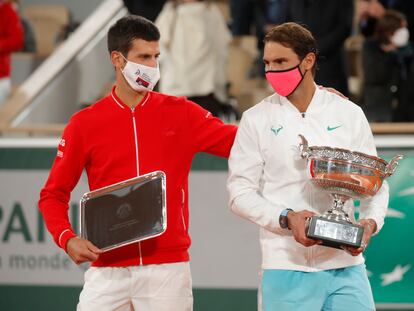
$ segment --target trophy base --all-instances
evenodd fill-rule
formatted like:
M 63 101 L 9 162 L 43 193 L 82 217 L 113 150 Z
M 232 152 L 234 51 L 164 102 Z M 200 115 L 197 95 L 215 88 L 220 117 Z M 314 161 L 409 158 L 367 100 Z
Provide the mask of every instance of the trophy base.
M 329 219 L 323 216 L 313 216 L 310 221 L 308 230 L 307 235 L 309 238 L 322 241 L 322 245 L 329 247 L 341 249 L 342 246 L 349 246 L 359 248 L 361 245 L 362 238 L 364 230 L 362 226 L 358 225 L 345 221 L 340 221 Z

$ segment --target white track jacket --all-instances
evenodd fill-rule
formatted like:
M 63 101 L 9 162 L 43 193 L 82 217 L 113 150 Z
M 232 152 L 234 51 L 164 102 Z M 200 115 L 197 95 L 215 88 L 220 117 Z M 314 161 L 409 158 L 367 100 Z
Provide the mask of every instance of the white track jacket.
M 311 272 L 345 267 L 364 263 L 363 255 L 354 257 L 344 251 L 317 245 L 310 247 L 306 247 L 296 242 L 290 230 L 280 228 L 279 217 L 282 210 L 290 208 L 296 211 L 307 210 L 322 213 L 328 210 L 333 202 L 330 195 L 321 191 L 310 183 L 310 175 L 307 170 L 307 161 L 301 158 L 298 146 L 300 142 L 299 134 L 304 135 L 310 145 L 327 146 L 349 149 L 373 155 L 377 154 L 371 130 L 364 114 L 358 106 L 332 93 L 317 88 L 306 113 L 302 114 L 287 99 L 276 94 L 269 96 L 252 108 L 244 112 L 231 153 L 229 161 L 229 171 L 228 188 L 230 195 L 230 206 L 233 212 L 260 226 L 260 240 L 262 252 L 262 269 L 281 269 Z M 386 181 L 374 198 L 361 200 L 359 218 L 371 218 L 375 220 L 379 231 L 383 225 L 388 203 L 388 186 Z M 348 200 L 345 209 L 354 220 L 354 209 L 352 200 Z

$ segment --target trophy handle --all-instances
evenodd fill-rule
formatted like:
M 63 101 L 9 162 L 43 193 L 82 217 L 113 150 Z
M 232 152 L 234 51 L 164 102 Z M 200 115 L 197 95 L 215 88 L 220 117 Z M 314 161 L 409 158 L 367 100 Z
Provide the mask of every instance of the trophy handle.
M 303 159 L 308 159 L 311 154 L 311 151 L 308 145 L 308 141 L 306 139 L 303 135 L 299 134 L 300 140 L 301 138 L 301 143 L 299 145 L 300 152 Z
M 402 155 L 397 155 L 388 163 L 385 169 L 385 177 L 389 177 L 389 176 L 393 175 L 398 165 L 398 161 L 404 158 L 403 157 Z

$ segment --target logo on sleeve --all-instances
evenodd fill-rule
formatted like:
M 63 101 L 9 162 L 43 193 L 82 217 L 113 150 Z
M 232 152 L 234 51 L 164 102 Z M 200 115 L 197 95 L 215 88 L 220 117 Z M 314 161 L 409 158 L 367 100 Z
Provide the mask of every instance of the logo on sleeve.
M 64 148 L 66 144 L 66 143 L 65 139 L 62 138 L 59 143 L 57 153 L 57 157 L 62 158 L 63 158 L 64 152 Z

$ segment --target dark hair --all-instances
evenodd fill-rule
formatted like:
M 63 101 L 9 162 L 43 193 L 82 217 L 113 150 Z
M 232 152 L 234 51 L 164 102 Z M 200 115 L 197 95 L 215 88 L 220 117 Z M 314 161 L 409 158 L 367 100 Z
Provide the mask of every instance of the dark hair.
M 274 27 L 267 33 L 264 39 L 265 44 L 269 42 L 275 42 L 292 49 L 298 56 L 302 61 L 308 53 L 313 53 L 318 57 L 318 52 L 317 45 L 316 41 L 312 34 L 306 27 L 293 22 L 287 22 Z M 313 68 L 312 67 L 312 72 L 315 73 L 316 67 L 316 62 Z
M 109 53 L 113 51 L 118 51 L 122 53 L 126 57 L 131 47 L 132 41 L 136 39 L 141 39 L 147 41 L 158 41 L 160 38 L 160 34 L 158 29 L 154 23 L 143 17 L 134 15 L 130 15 L 122 18 L 117 21 L 114 25 L 112 25 L 108 32 L 107 44 Z
M 397 11 L 391 10 L 386 10 L 384 14 L 378 21 L 375 29 L 374 38 L 381 44 L 389 44 L 391 35 L 398 29 L 401 28 L 402 21 L 406 20 L 405 16 L 401 13 Z

